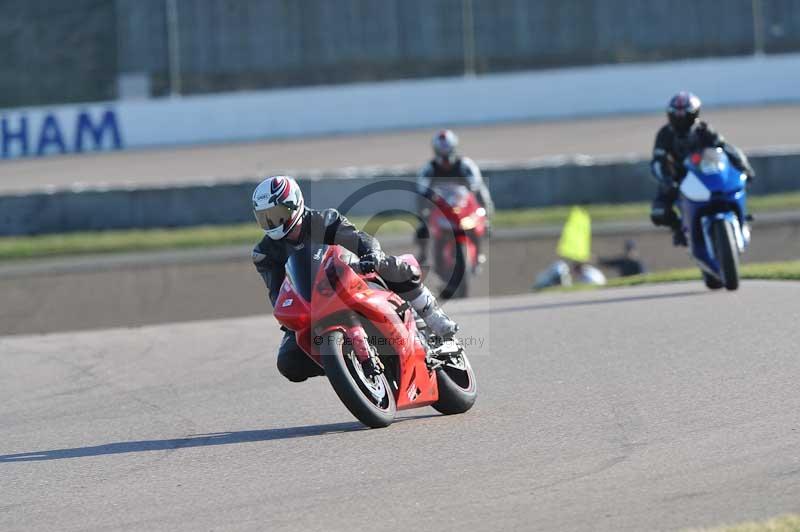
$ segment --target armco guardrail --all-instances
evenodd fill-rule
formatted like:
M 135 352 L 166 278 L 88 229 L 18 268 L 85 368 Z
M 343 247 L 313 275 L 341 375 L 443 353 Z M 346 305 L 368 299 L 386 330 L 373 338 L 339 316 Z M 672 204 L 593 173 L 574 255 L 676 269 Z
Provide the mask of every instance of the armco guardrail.
M 651 200 L 655 193 L 655 183 L 651 177 L 648 161 L 635 158 L 594 158 L 577 156 L 519 166 L 487 170 L 493 197 L 500 208 L 516 208 L 587 203 L 619 203 Z M 773 150 L 753 153 L 750 158 L 758 177 L 749 191 L 754 194 L 769 194 L 800 190 L 800 152 Z
M 250 198 L 257 181 L 253 179 L 234 183 L 152 188 L 63 190 L 29 194 L 0 196 L 0 236 L 130 228 L 173 227 L 244 222 L 252 220 Z M 498 208 L 503 209 L 587 203 L 616 203 L 648 200 L 654 195 L 655 189 L 646 161 L 633 158 L 594 158 L 575 156 L 506 165 L 485 163 L 487 180 Z M 309 205 L 320 207 L 335 206 L 350 216 L 414 210 L 416 200 L 413 173 L 410 168 L 370 168 L 335 176 L 317 175 L 304 177 L 301 182 Z M 759 176 L 750 191 L 756 195 L 800 190 L 800 152 L 784 152 L 776 150 L 750 156 Z

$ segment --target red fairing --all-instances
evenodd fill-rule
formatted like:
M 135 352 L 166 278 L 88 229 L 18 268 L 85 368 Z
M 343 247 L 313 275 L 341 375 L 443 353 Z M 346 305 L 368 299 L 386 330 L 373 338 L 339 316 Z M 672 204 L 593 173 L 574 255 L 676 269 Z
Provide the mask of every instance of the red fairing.
M 286 327 L 294 331 L 302 331 L 308 329 L 310 324 L 310 304 L 297 294 L 294 291 L 290 283 L 284 281 L 275 304 L 274 315 L 279 322 Z
M 311 314 L 310 303 L 304 300 L 293 288 L 291 284 L 287 279 L 283 284 L 275 303 L 274 316 L 283 326 L 295 332 L 296 340 L 299 346 L 316 362 L 321 366 L 318 347 L 314 346 L 311 331 Z
M 435 260 L 444 261 L 440 266 L 444 271 L 453 271 L 455 255 L 454 245 L 464 243 L 467 250 L 467 263 L 471 268 L 477 265 L 478 258 L 476 242 L 485 237 L 487 219 L 485 209 L 481 207 L 474 193 L 462 185 L 447 185 L 442 189 L 443 195 L 435 194 L 433 199 L 435 206 L 431 211 L 428 222 L 434 249 L 442 249 L 441 253 L 435 255 Z
M 306 301 L 294 289 L 289 280 L 285 280 L 275 304 L 275 317 L 282 325 L 296 332 L 297 344 L 321 366 L 319 346 L 315 344 L 315 339 L 324 338 L 333 330 L 341 330 L 352 345 L 360 360 L 368 352 L 367 333 L 362 324 L 366 320 L 378 338 L 372 338 L 384 355 L 389 348 L 397 355 L 399 383 L 394 393 L 398 410 L 432 404 L 438 400 L 438 387 L 435 373 L 429 370 L 425 362 L 426 350 L 419 339 L 413 313 L 406 309 L 401 319 L 397 309 L 405 304 L 394 292 L 375 288 L 366 283 L 375 276 L 361 276 L 338 256 L 339 246 L 330 246 L 322 260 L 322 266 L 315 277 L 311 303 Z

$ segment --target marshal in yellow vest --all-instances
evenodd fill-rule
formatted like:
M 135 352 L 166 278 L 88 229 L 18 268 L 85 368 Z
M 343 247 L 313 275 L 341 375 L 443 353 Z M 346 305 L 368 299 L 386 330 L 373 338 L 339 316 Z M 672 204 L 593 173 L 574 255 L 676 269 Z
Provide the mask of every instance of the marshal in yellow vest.
M 564 259 L 584 263 L 590 261 L 591 253 L 591 221 L 589 213 L 585 209 L 576 206 L 572 208 L 563 229 L 557 250 L 558 255 Z

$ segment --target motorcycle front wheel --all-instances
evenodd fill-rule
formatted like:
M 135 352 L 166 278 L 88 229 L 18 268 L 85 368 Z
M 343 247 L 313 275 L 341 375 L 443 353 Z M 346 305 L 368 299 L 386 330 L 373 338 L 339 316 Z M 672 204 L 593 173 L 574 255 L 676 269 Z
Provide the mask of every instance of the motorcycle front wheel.
M 431 406 L 442 414 L 450 415 L 463 413 L 471 409 L 477 399 L 477 387 L 475 375 L 470 363 L 465 354 L 461 353 L 458 357 L 453 357 L 445 364 L 438 368 L 436 372 L 439 394 L 439 400 Z
M 720 266 L 722 280 L 724 285 L 727 290 L 734 290 L 738 289 L 739 283 L 739 258 L 738 249 L 731 224 L 724 220 L 716 220 L 712 227 L 715 251 Z
M 393 392 L 384 374 L 367 378 L 350 342 L 345 343 L 345 334 L 341 331 L 332 331 L 324 338 L 320 349 L 321 359 L 328 379 L 337 395 L 351 413 L 365 425 L 374 428 L 386 427 L 393 422 L 396 412 L 396 404 Z
M 724 286 L 722 282 L 718 279 L 710 274 L 706 272 L 702 272 L 703 279 L 706 287 L 712 290 L 718 290 Z

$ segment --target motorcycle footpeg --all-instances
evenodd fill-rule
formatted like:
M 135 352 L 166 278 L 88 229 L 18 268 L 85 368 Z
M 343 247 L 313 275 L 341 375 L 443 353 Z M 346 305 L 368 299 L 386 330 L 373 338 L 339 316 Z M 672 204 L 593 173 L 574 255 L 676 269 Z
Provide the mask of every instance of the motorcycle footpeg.
M 457 342 L 448 342 L 448 343 L 431 350 L 426 358 L 426 363 L 430 371 L 434 371 L 443 366 L 457 364 L 464 354 L 464 348 Z
M 438 369 L 444 365 L 445 361 L 441 359 L 434 357 L 429 354 L 426 358 L 426 364 L 429 371 L 434 371 Z
M 430 344 L 432 347 L 429 353 L 433 358 L 445 358 L 451 356 L 457 356 L 463 353 L 463 347 L 457 338 L 443 339 L 436 337 L 436 342 Z

